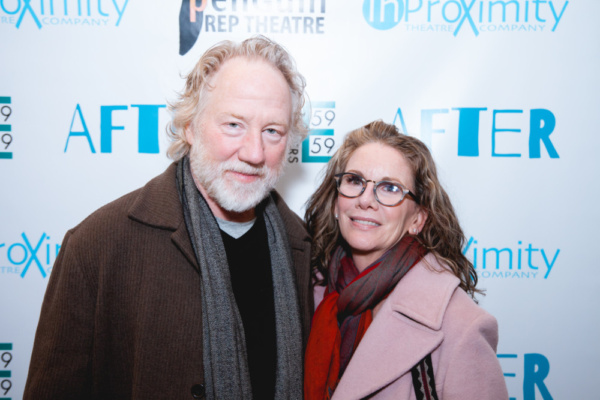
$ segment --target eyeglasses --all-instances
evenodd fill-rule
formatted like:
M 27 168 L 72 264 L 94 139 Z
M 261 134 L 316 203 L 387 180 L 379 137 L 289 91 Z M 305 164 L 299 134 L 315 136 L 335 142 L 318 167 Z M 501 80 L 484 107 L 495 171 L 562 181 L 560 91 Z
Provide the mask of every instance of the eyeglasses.
M 355 198 L 361 196 L 364 192 L 369 181 L 374 183 L 373 190 L 375 198 L 379 203 L 385 206 L 395 206 L 404 200 L 404 196 L 409 195 L 418 205 L 419 202 L 414 194 L 399 183 L 388 181 L 378 181 L 368 180 L 358 174 L 347 172 L 343 172 L 335 175 L 338 190 L 341 195 L 348 198 Z

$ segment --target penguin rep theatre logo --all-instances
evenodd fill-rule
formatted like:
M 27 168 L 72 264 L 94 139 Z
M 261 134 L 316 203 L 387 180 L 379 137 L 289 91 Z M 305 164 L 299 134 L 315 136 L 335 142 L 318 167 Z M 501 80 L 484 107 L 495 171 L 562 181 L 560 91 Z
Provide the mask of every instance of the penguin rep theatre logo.
M 326 0 L 290 0 L 284 1 L 262 0 L 182 0 L 179 18 L 180 43 L 179 54 L 184 55 L 193 47 L 200 35 L 208 35 L 212 33 L 241 33 L 249 35 L 258 34 L 290 34 L 319 35 L 325 33 Z
M 555 32 L 563 18 L 569 2 L 565 0 L 436 0 L 422 0 L 418 1 L 402 0 L 364 0 L 362 10 L 365 21 L 372 27 L 379 30 L 388 30 L 396 27 L 406 32 L 441 32 L 451 34 L 455 36 L 462 32 L 469 32 L 477 36 L 481 34 L 508 32 Z

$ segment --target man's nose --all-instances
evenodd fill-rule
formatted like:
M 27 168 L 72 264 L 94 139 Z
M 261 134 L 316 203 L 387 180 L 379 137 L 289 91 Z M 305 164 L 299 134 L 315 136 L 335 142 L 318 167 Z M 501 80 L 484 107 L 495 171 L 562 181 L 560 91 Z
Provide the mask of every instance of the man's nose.
M 238 152 L 238 156 L 240 160 L 245 162 L 249 164 L 260 166 L 265 162 L 265 158 L 264 143 L 261 131 L 248 131 L 244 136 L 242 144 Z

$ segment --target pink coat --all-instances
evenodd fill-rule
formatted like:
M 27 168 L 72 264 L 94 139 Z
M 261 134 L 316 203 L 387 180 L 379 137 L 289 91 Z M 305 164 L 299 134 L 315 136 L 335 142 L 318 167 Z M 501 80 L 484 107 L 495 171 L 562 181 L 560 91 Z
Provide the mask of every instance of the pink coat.
M 374 399 L 416 399 L 410 369 L 429 353 L 431 353 L 438 396 L 440 400 L 464 400 L 509 399 L 502 371 L 496 356 L 498 329 L 495 318 L 475 304 L 471 298 L 460 288 L 458 278 L 443 268 L 432 254 L 428 254 L 423 260 L 413 267 L 399 283 L 379 310 L 352 358 L 333 396 L 333 400 L 360 399 L 367 397 Z

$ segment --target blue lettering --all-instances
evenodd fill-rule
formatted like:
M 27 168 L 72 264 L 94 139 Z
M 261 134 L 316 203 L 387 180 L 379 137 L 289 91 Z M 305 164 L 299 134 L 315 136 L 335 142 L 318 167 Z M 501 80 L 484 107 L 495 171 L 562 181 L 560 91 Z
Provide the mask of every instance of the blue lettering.
M 12 264 L 19 265 L 23 264 L 27 259 L 28 252 L 27 251 L 26 247 L 22 244 L 18 243 L 14 243 L 8 248 L 7 253 L 8 259 Z M 23 252 L 23 257 L 21 261 L 16 261 L 18 260 L 13 259 L 13 249 L 16 247 L 21 248 Z
M 541 22 L 545 22 L 546 20 L 541 18 L 539 15 L 540 5 L 540 3 L 547 3 L 547 1 L 545 0 L 533 0 L 533 2 L 536 6 L 535 16 L 537 20 Z
M 515 0 L 506 1 L 498 0 L 500 1 L 490 2 L 489 9 L 489 19 L 490 23 L 492 20 L 493 8 L 497 5 L 501 5 L 502 7 L 502 22 L 506 22 L 506 11 L 507 3 L 512 4 L 515 6 L 516 10 L 515 11 L 516 17 L 515 19 L 517 23 L 519 20 L 519 5 L 517 1 Z
M 16 25 L 17 30 L 19 28 L 23 19 L 25 15 L 25 12 L 28 11 L 31 15 L 39 29 L 41 29 L 42 26 L 40 22 L 32 8 L 30 4 L 31 0 L 23 0 L 23 4 L 24 4 L 20 15 Z
M 472 0 L 472 1 L 469 6 L 466 5 L 465 0 L 460 0 L 461 3 L 464 9 L 464 12 L 463 17 L 457 25 L 453 35 L 456 36 L 461 28 L 462 25 L 466 18 L 467 20 L 468 18 L 469 25 L 470 23 L 471 28 L 477 37 L 479 33 L 472 18 L 471 17 L 470 12 L 475 3 L 475 0 Z
M 569 2 L 567 0 L 565 3 L 558 17 L 554 8 L 553 3 L 554 2 L 550 1 L 549 5 L 552 13 L 555 19 L 555 23 L 552 29 L 552 32 L 554 32 Z
M 521 132 L 521 129 L 504 129 L 496 128 L 496 115 L 502 113 L 522 113 L 522 110 L 494 110 L 493 113 L 492 139 L 492 157 L 521 157 L 521 154 L 517 153 L 504 154 L 497 153 L 495 148 L 496 144 L 496 132 Z
M 35 261 L 44 279 L 47 275 L 40 262 L 37 256 L 37 253 L 42 244 L 43 240 L 48 237 L 43 233 L 35 249 L 32 247 L 25 233 L 21 235 L 25 242 L 28 248 L 31 253 L 31 255 L 21 275 L 22 279 L 27 272 L 32 262 Z
M 101 153 L 112 153 L 112 130 L 124 130 L 124 126 L 112 126 L 112 112 L 118 110 L 126 110 L 129 108 L 126 106 L 101 106 L 101 122 L 100 126 L 101 134 L 100 141 L 101 149 Z
M 543 400 L 551 400 L 553 399 L 544 381 L 549 373 L 550 365 L 548 359 L 540 354 L 532 353 L 530 354 L 525 354 L 524 369 L 523 392 L 524 400 L 535 400 L 536 396 L 535 387 L 537 386 Z
M 109 16 L 109 14 L 108 13 L 104 13 L 101 8 L 101 1 L 103 0 L 98 0 L 98 11 L 100 15 L 105 16 Z
M 0 0 L 0 7 L 6 14 L 13 15 L 17 13 L 21 7 L 20 0 L 17 0 L 17 6 L 14 11 L 10 11 L 6 9 L 5 5 L 3 0 Z
M 421 139 L 427 146 L 431 147 L 433 133 L 443 133 L 446 131 L 443 129 L 433 129 L 433 119 L 434 115 L 439 114 L 444 114 L 448 113 L 449 109 L 428 109 L 421 111 Z
M 401 128 L 400 130 L 403 134 L 408 135 L 409 135 L 408 130 L 407 132 L 406 126 L 402 113 L 401 108 L 398 108 L 397 111 L 396 115 L 394 117 L 393 124 L 397 126 L 396 119 L 399 119 L 400 124 Z
M 71 136 L 83 136 L 87 138 L 90 148 L 92 153 L 96 153 L 95 149 L 92 142 L 89 132 L 82 114 L 81 108 L 79 104 L 77 104 L 75 112 L 74 112 L 68 136 L 64 151 L 66 153 Z M 73 123 L 74 125 L 76 115 L 78 115 L 83 129 L 83 131 L 79 132 L 73 131 Z
M 535 251 L 539 251 L 539 249 L 532 248 L 532 244 L 530 243 L 527 249 L 524 250 L 528 253 L 528 264 L 529 268 L 537 270 L 538 268 L 538 267 L 533 265 L 532 262 L 532 253 Z
M 116 26 L 119 26 L 121 20 L 129 0 L 126 0 L 123 5 L 122 9 L 119 9 L 116 0 L 113 0 L 113 3 L 117 12 L 119 16 L 119 17 L 117 21 Z
M 551 263 L 549 263 L 545 253 L 544 249 L 541 249 L 541 253 L 544 260 L 548 268 L 546 273 L 544 277 L 546 280 L 555 262 L 560 251 L 558 248 L 554 256 Z
M 479 144 L 478 140 L 479 134 L 479 120 L 480 112 L 488 109 L 486 108 L 452 108 L 459 112 L 458 141 L 458 156 L 470 156 L 475 157 L 479 156 Z
M 445 21 L 449 23 L 453 23 L 457 21 L 460 18 L 461 14 L 461 5 L 455 0 L 448 0 L 442 7 L 442 16 Z M 446 12 L 448 10 L 446 10 L 449 5 L 455 5 L 456 7 L 456 17 L 452 19 L 447 17 Z
M 554 114 L 550 111 L 545 109 L 532 109 L 530 112 L 530 125 L 529 148 L 529 158 L 540 158 L 541 156 L 540 143 L 543 142 L 550 157 L 553 158 L 560 158 L 549 137 L 554 130 L 556 122 Z
M 499 249 L 495 248 L 484 248 L 483 251 L 483 264 L 482 269 L 486 269 L 486 260 L 487 260 L 486 256 L 488 252 L 495 252 L 496 254 L 496 269 L 500 269 L 500 253 L 504 252 L 508 252 L 509 256 L 509 263 L 508 265 L 509 269 L 512 269 L 512 251 L 508 248 Z
M 131 107 L 135 107 L 139 109 L 139 114 L 138 123 L 139 127 L 138 134 L 138 149 L 139 153 L 149 153 L 154 154 L 159 153 L 159 138 L 158 125 L 159 109 L 167 106 L 163 105 L 131 105 Z
M 422 0 L 419 0 L 419 6 L 418 4 L 417 8 L 411 9 L 410 8 L 409 2 L 410 4 L 410 0 L 406 0 L 406 5 L 405 22 L 408 22 L 410 12 L 411 13 L 415 13 L 419 11 L 421 9 L 422 5 Z M 372 1 L 374 0 L 370 0 Z

